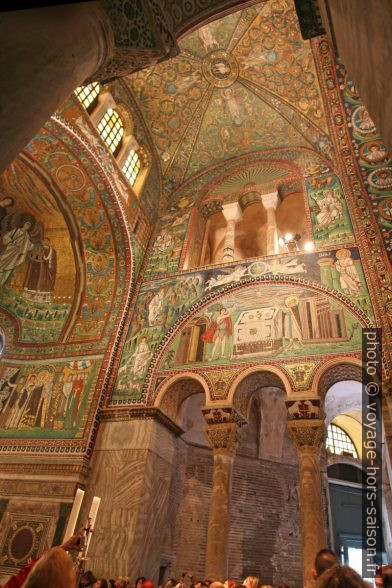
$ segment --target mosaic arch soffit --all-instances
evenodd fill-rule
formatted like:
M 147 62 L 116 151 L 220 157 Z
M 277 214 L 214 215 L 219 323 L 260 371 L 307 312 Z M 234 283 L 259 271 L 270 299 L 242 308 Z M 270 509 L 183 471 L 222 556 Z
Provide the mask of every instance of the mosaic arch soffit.
M 2 249 L 0 267 L 7 265 L 12 271 L 2 273 L 0 312 L 4 321 L 7 356 L 39 357 L 80 352 L 86 344 L 91 348 L 91 341 L 99 341 L 104 352 L 113 334 L 113 321 L 123 315 L 133 284 L 133 257 L 129 229 L 121 209 L 120 199 L 106 173 L 80 136 L 62 121 L 51 119 L 2 176 L 0 186 L 2 198 L 11 197 L 10 206 L 5 209 L 1 222 L 4 230 L 22 230 L 23 220 L 30 222 L 25 239 L 27 248 L 32 254 L 26 254 L 22 263 L 12 265 L 11 250 L 6 260 L 6 247 Z M 37 270 L 33 257 L 45 260 Z
M 180 42 L 181 52 L 177 57 L 124 78 L 125 83 L 132 94 L 143 117 L 147 122 L 158 153 L 163 174 L 163 185 L 169 193 L 195 174 L 211 166 L 248 153 L 279 148 L 304 147 L 332 159 L 332 151 L 315 64 L 309 42 L 302 40 L 293 0 L 270 0 L 233 13 L 202 27 L 186 36 Z

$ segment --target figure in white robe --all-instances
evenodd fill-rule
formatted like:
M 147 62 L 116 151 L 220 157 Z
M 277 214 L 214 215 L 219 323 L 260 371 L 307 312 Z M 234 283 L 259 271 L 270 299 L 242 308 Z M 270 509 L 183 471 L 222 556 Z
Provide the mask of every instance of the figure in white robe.
M 14 228 L 3 235 L 2 242 L 5 247 L 0 255 L 0 284 L 1 286 L 5 284 L 14 270 L 24 262 L 28 253 L 32 250 L 34 246 L 30 239 L 29 232 L 32 226 L 31 221 L 25 221 L 22 226 L 18 228 Z
M 336 252 L 337 261 L 335 262 L 335 266 L 340 275 L 340 283 L 341 287 L 347 294 L 356 293 L 362 289 L 362 283 L 356 268 L 349 249 L 342 249 Z

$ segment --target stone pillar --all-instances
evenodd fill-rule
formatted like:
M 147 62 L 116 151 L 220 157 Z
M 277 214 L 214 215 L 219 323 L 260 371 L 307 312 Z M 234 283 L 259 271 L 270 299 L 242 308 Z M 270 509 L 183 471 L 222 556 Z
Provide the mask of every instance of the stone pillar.
M 214 468 L 207 541 L 205 577 L 210 580 L 218 580 L 223 582 L 227 578 L 228 570 L 228 541 L 230 518 L 231 493 L 233 464 L 236 450 L 238 427 L 246 424 L 246 420 L 232 406 L 216 408 L 206 408 L 202 410 L 208 425 L 205 430 L 206 436 L 213 450 Z
M 236 223 L 241 219 L 242 213 L 239 204 L 236 202 L 224 205 L 223 206 L 222 211 L 226 221 L 227 225 L 224 247 L 223 252 L 223 262 L 227 262 L 234 261 L 235 233 L 235 227 Z
M 94 81 L 105 81 L 128 74 L 176 55 L 178 49 L 171 26 L 172 20 L 162 1 L 150 0 L 132 4 L 132 9 L 128 9 L 120 0 L 110 2 L 90 1 L 24 10 L 2 12 L 0 24 L 0 70 L 8 74 L 3 76 L 0 88 L 0 172 L 16 157 L 50 117 L 78 86 Z
M 8 74 L 3 76 L 0 91 L 0 145 L 0 172 L 4 169 L 20 152 L 73 90 L 96 71 L 110 57 L 114 47 L 112 30 L 109 18 L 98 1 L 80 3 L 2 13 L 0 28 L 0 69 Z
M 279 195 L 277 192 L 261 195 L 263 205 L 266 210 L 267 214 L 267 255 L 273 255 L 279 253 L 278 233 L 276 219 L 276 210 L 280 201 Z
M 324 434 L 324 421 L 321 417 L 319 399 L 300 401 L 286 401 L 288 412 L 288 421 L 287 426 L 297 448 L 299 464 L 300 486 L 301 532 L 302 539 L 303 573 L 303 584 L 305 588 L 311 586 L 313 582 L 311 572 L 317 552 L 325 546 L 325 538 L 320 461 L 320 449 Z

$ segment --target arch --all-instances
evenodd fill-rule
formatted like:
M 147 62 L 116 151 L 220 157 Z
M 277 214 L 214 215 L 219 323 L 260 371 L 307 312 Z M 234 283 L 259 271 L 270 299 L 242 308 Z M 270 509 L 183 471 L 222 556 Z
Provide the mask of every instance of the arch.
M 316 371 L 313 382 L 313 388 L 318 396 L 324 399 L 327 392 L 332 385 L 340 381 L 347 380 L 362 381 L 362 364 L 361 360 L 355 357 L 343 357 L 341 358 L 335 358 L 328 360 L 321 365 Z
M 262 284 L 274 286 L 300 286 L 315 293 L 321 294 L 339 303 L 357 320 L 359 325 L 370 325 L 370 319 L 346 296 L 340 292 L 333 291 L 328 287 L 303 278 L 299 278 L 293 275 L 287 276 L 263 274 L 242 279 L 240 284 L 236 282 L 225 285 L 206 295 L 188 309 L 175 321 L 155 348 L 147 371 L 142 390 L 142 396 L 151 394 L 151 384 L 170 346 L 183 328 L 202 311 L 225 296 L 230 296 Z M 263 368 L 269 364 L 271 368 L 277 369 L 275 364 L 263 363 Z M 332 365 L 336 363 L 341 364 L 341 358 L 333 360 Z M 249 369 L 261 369 L 257 366 Z M 292 393 L 290 384 L 287 388 Z M 353 357 L 348 359 L 353 362 Z M 284 381 L 288 381 L 286 376 Z
M 206 398 L 206 405 L 211 401 L 211 396 L 209 386 L 205 378 L 201 375 L 197 373 L 193 372 L 181 372 L 170 377 L 162 383 L 158 390 L 157 394 L 153 400 L 152 405 L 159 408 L 161 407 L 166 394 L 173 384 L 182 380 L 193 380 L 199 383 L 202 387 L 204 391 Z
M 294 394 L 293 393 L 289 379 L 281 368 L 271 364 L 263 364 L 263 366 L 255 366 L 247 368 L 240 372 L 233 381 L 230 386 L 228 395 L 227 402 L 234 405 L 236 392 L 240 384 L 249 376 L 256 373 L 265 373 L 269 375 L 265 386 L 274 386 L 282 389 L 286 392 L 287 398 Z

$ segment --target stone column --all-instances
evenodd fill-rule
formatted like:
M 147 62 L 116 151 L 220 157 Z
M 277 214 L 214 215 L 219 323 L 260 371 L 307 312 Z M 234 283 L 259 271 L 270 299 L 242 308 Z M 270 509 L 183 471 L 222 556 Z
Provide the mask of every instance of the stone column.
M 95 0 L 90 2 L 83 2 L 23 10 L 2 12 L 0 24 L 0 70 L 5 72 L 0 88 L 0 172 L 17 156 L 51 116 L 79 85 L 93 81 L 105 81 L 128 74 L 176 55 L 179 51 L 171 27 L 171 18 L 162 1 L 150 0 L 132 4 L 132 9 L 128 9 L 120 0 L 105 2 Z
M 324 421 L 321 417 L 319 399 L 300 401 L 287 401 L 288 413 L 288 421 L 287 426 L 297 448 L 299 464 L 300 486 L 301 532 L 302 539 L 303 573 L 303 584 L 305 588 L 312 585 L 313 581 L 311 572 L 317 552 L 325 546 L 325 538 L 320 461 L 320 449 L 324 434 Z M 294 408 L 295 404 L 300 405 L 300 410 Z M 301 405 L 306 408 L 301 413 Z
M 208 425 L 205 430 L 206 436 L 213 450 L 214 468 L 207 541 L 205 578 L 213 581 L 218 580 L 223 582 L 227 578 L 228 570 L 228 541 L 230 518 L 231 493 L 233 464 L 236 450 L 238 428 L 247 422 L 233 407 L 204 408 L 203 413 Z
M 272 193 L 261 195 L 263 205 L 266 210 L 267 214 L 267 255 L 273 255 L 279 253 L 278 233 L 276 219 L 276 210 L 279 204 L 280 199 L 277 191 Z
M 87 77 L 92 75 L 110 57 L 114 47 L 113 36 L 110 20 L 98 1 L 80 3 L 2 13 L 0 28 L 0 69 L 8 74 L 3 76 L 0 92 L 0 138 L 1 143 L 0 156 L 0 172 L 15 158 L 61 104 Z
M 235 227 L 236 223 L 241 219 L 242 213 L 239 204 L 236 202 L 224 205 L 223 206 L 222 211 L 226 221 L 227 225 L 224 247 L 223 252 L 223 262 L 234 261 L 235 233 Z

